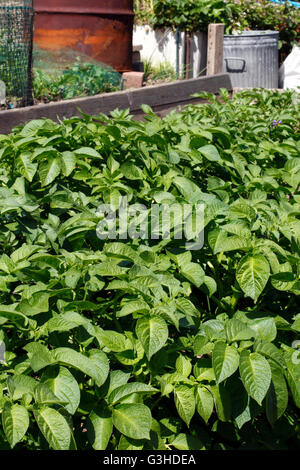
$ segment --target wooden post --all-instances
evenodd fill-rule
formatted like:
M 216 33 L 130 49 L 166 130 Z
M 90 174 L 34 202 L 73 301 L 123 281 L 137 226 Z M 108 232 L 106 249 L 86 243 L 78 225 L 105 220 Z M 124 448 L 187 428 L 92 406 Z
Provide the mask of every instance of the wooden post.
M 191 35 L 189 31 L 186 31 L 185 34 L 185 79 L 189 79 L 191 74 Z
M 207 75 L 212 75 L 217 74 L 222 72 L 223 58 L 224 31 L 225 24 L 219 23 L 221 24 L 210 24 L 208 30 L 208 40 L 207 63 Z

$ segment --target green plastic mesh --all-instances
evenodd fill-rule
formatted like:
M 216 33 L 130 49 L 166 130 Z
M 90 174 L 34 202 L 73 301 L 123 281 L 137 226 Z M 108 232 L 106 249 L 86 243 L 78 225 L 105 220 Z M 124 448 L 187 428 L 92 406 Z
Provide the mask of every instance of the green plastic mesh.
M 32 0 L 0 0 L 0 79 L 6 84 L 6 96 L 14 102 L 16 106 L 24 106 L 32 104 L 32 80 L 31 76 L 32 60 L 33 22 L 34 13 Z
M 38 72 L 40 76 L 44 73 L 44 77 L 53 77 L 53 81 L 59 82 L 65 89 L 62 98 L 71 98 L 83 95 L 91 95 L 105 91 L 110 91 L 108 86 L 120 88 L 122 76 L 112 67 L 85 54 L 67 47 L 54 50 L 46 50 L 39 48 L 35 43 L 33 51 L 33 64 L 34 78 Z
M 95 65 L 100 66 L 105 70 L 109 72 L 116 73 L 114 69 L 110 66 L 100 61 L 96 60 L 84 53 L 73 49 L 68 47 L 64 47 L 57 49 L 43 49 L 38 46 L 37 43 L 34 43 L 33 50 L 33 56 L 34 60 L 33 64 L 35 68 L 41 69 L 49 73 L 61 73 L 65 70 L 70 68 L 77 62 L 94 64 Z

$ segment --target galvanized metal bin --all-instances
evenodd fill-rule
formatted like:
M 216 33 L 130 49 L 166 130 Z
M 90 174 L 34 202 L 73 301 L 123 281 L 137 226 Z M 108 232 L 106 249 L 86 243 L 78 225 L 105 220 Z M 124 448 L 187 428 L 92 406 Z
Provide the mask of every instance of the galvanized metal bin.
M 279 67 L 278 58 L 278 39 L 279 33 L 275 31 L 246 31 L 237 35 L 224 35 L 223 65 L 223 71 L 229 73 L 233 87 L 253 87 L 278 88 Z

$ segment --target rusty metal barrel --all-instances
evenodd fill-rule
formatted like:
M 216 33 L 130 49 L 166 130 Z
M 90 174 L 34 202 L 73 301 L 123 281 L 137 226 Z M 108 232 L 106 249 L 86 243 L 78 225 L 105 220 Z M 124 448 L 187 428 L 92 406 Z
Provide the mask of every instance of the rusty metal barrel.
M 133 9 L 133 0 L 35 0 L 35 22 L 34 43 L 41 49 L 52 51 L 66 48 L 70 48 L 81 53 L 85 54 L 95 60 L 103 62 L 122 72 L 132 70 L 132 35 L 134 14 Z

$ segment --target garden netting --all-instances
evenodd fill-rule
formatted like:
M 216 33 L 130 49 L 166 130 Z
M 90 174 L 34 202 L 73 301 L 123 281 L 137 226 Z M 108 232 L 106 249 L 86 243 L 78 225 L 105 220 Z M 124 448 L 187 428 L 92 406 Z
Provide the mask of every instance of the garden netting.
M 6 95 L 12 106 L 24 106 L 32 104 L 33 100 L 32 95 L 32 80 L 31 76 L 32 58 L 33 24 L 34 13 L 32 0 L 0 0 L 0 79 L 6 84 Z
M 53 50 L 41 49 L 35 42 L 33 50 L 33 68 L 34 86 L 33 84 L 35 102 L 46 102 L 94 95 L 100 93 L 120 90 L 122 86 L 122 75 L 115 70 L 110 66 L 83 53 L 68 47 L 60 48 Z

